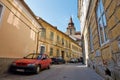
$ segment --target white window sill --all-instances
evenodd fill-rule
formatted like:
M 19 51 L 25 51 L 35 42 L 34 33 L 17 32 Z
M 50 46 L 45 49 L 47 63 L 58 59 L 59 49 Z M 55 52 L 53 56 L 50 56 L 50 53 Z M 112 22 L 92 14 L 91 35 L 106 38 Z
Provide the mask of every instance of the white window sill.
M 109 40 L 108 40 L 100 45 L 102 46 L 100 47 L 104 46 L 104 45 L 109 43 L 111 41 Z
M 91 52 L 94 52 L 94 50 L 91 50 Z

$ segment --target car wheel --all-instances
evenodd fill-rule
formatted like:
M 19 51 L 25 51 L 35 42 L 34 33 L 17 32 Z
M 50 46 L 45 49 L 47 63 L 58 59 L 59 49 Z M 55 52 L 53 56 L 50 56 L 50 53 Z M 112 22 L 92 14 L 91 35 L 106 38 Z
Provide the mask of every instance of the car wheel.
M 38 74 L 39 73 L 41 69 L 39 65 L 38 67 L 37 65 L 35 73 Z

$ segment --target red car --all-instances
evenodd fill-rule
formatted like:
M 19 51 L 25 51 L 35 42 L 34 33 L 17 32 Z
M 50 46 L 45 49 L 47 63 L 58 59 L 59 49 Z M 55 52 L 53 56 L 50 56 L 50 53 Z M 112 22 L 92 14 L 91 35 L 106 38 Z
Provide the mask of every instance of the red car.
M 41 70 L 42 69 L 48 68 L 49 70 L 52 60 L 45 54 L 39 54 L 33 53 L 31 54 L 30 54 L 25 57 L 23 58 L 25 59 L 20 59 L 13 62 L 10 67 L 10 71 L 15 72 L 15 71 L 24 72 L 32 72 L 39 73 Z

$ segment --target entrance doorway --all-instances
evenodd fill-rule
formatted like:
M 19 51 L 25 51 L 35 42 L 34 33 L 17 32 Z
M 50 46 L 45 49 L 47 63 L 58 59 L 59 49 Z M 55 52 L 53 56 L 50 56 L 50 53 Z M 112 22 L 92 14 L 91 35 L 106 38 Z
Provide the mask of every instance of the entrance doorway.
M 61 51 L 61 56 L 64 60 L 65 53 L 64 55 L 64 51 Z
M 44 54 L 45 52 L 45 46 L 41 46 L 40 49 L 40 54 Z

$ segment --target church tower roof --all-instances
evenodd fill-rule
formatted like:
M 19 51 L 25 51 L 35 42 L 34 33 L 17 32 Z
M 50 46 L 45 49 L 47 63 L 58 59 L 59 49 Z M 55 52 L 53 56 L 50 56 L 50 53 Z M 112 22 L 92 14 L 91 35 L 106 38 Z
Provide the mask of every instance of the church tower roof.
M 66 33 L 69 35 L 74 35 L 76 31 L 75 26 L 74 28 L 74 24 L 71 16 L 70 19 L 70 20 L 68 24 L 67 31 Z
M 72 18 L 71 16 L 70 18 L 70 22 L 68 23 L 73 23 Z
M 72 18 L 73 17 L 70 17 L 70 21 L 69 21 L 67 29 L 71 28 L 75 28 L 74 25 Z
M 74 28 L 74 24 L 71 16 L 70 19 L 70 20 L 68 24 L 68 27 L 70 27 Z

